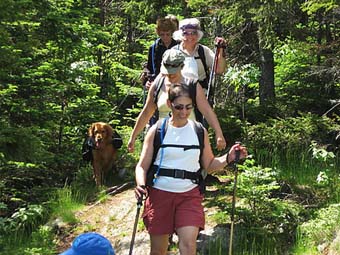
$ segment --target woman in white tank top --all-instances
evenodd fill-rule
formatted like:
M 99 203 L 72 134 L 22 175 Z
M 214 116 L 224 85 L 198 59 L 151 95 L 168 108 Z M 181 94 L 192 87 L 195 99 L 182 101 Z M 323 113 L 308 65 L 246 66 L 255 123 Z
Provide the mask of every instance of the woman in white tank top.
M 135 169 L 136 185 L 135 192 L 137 199 L 146 196 L 143 215 L 144 224 L 149 233 L 151 241 L 151 249 L 150 254 L 160 254 L 165 255 L 167 251 L 168 236 L 176 232 L 178 236 L 180 254 L 196 254 L 196 238 L 200 230 L 204 228 L 204 212 L 202 204 L 203 197 L 197 185 L 190 176 L 200 168 L 199 158 L 203 168 L 210 172 L 220 170 L 236 159 L 236 151 L 240 152 L 240 159 L 245 158 L 247 154 L 246 148 L 238 144 L 233 145 L 228 153 L 219 157 L 214 157 L 209 141 L 208 134 L 204 127 L 204 146 L 201 153 L 197 146 L 199 142 L 193 122 L 189 117 L 193 107 L 188 85 L 180 85 L 172 84 L 169 88 L 167 104 L 171 111 L 171 117 L 165 121 L 159 120 L 162 124 L 169 123 L 163 138 L 162 147 L 158 150 L 156 160 L 152 162 L 154 150 L 154 140 L 158 125 L 152 125 L 145 138 L 141 157 Z M 146 175 L 152 165 L 158 168 L 152 185 L 146 188 Z

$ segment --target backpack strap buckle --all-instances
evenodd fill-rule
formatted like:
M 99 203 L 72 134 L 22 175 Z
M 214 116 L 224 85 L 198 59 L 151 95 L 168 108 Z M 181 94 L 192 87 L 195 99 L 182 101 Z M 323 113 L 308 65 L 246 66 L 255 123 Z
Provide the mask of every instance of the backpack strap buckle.
M 185 179 L 185 171 L 184 170 L 174 169 L 174 178 L 178 178 Z

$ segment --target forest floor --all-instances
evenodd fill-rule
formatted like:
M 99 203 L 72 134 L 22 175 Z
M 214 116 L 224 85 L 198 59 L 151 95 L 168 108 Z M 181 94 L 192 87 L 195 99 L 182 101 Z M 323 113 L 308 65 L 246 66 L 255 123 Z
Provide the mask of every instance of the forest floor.
M 57 242 L 58 252 L 62 252 L 69 248 L 74 238 L 78 235 L 84 232 L 93 231 L 101 234 L 110 240 L 115 250 L 116 254 L 121 255 L 125 255 L 129 254 L 130 245 L 137 209 L 132 183 L 127 183 L 123 189 L 115 194 L 108 196 L 108 198 L 101 202 L 96 202 L 87 205 L 76 213 L 77 223 L 72 225 L 64 225 L 59 232 L 59 238 Z M 204 250 L 209 246 L 209 241 L 218 236 L 222 236 L 222 240 L 228 238 L 229 234 L 229 225 L 219 226 L 210 219 L 209 215 L 213 215 L 218 208 L 205 206 L 206 221 L 205 230 L 200 232 L 197 242 L 198 250 L 199 254 L 205 254 Z M 140 255 L 149 254 L 149 236 L 143 225 L 142 221 L 139 217 L 133 250 L 133 254 Z M 175 244 L 168 253 L 174 255 L 179 254 L 176 243 L 178 237 L 174 235 Z M 207 186 L 207 192 L 216 192 L 213 186 Z M 228 179 L 225 183 L 231 183 Z M 225 198 L 231 200 L 230 196 Z M 140 215 L 142 214 L 142 208 Z

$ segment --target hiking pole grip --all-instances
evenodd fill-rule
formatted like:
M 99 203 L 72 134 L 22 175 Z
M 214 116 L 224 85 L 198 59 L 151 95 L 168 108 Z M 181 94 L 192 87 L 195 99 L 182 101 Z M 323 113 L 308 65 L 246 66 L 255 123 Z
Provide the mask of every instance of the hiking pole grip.
M 236 165 L 239 161 L 240 159 L 240 150 L 238 149 L 239 150 L 235 150 L 235 163 Z M 237 142 L 234 143 L 240 145 L 241 145 L 241 142 L 237 141 Z
M 141 208 L 141 207 L 143 203 L 143 193 L 137 200 L 137 208 Z M 140 185 L 141 188 L 145 189 L 147 187 L 144 185 Z

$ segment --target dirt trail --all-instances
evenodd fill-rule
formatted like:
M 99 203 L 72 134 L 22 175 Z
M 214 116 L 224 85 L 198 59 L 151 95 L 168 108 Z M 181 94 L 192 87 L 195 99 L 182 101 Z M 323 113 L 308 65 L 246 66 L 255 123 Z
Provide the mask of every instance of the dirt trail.
M 58 249 L 59 253 L 60 252 L 68 248 L 74 238 L 79 234 L 88 231 L 93 231 L 101 234 L 110 240 L 117 254 L 122 255 L 128 254 L 134 222 L 136 214 L 136 202 L 132 188 L 131 188 L 113 196 L 109 196 L 109 198 L 103 202 L 95 205 L 89 205 L 75 214 L 79 222 L 74 226 L 65 227 L 70 231 L 68 235 L 61 238 Z M 136 236 L 134 250 L 134 254 L 144 255 L 148 253 L 149 247 L 149 238 L 146 231 L 142 230 L 137 232 Z M 143 226 L 140 223 L 139 226 Z
M 92 204 L 85 207 L 80 211 L 76 213 L 76 216 L 79 221 L 76 225 L 70 226 L 66 226 L 63 230 L 58 243 L 58 252 L 61 252 L 69 248 L 74 238 L 81 233 L 89 231 L 93 231 L 101 234 L 109 239 L 118 255 L 128 255 L 133 227 L 137 208 L 132 186 L 120 193 L 108 197 L 108 199 L 101 203 Z M 138 255 L 145 255 L 149 254 L 149 237 L 147 231 L 145 230 L 141 218 L 138 224 L 133 254 Z M 207 222 L 205 231 L 201 232 L 200 236 L 201 240 L 198 240 L 198 246 L 201 250 L 205 239 L 206 240 L 213 237 L 215 229 L 213 222 Z M 169 252 L 168 255 L 175 255 L 180 254 L 175 248 L 174 251 Z M 213 209 L 214 208 L 209 208 L 209 213 L 207 210 L 205 214 L 211 214 Z M 174 239 L 176 242 L 176 235 Z

